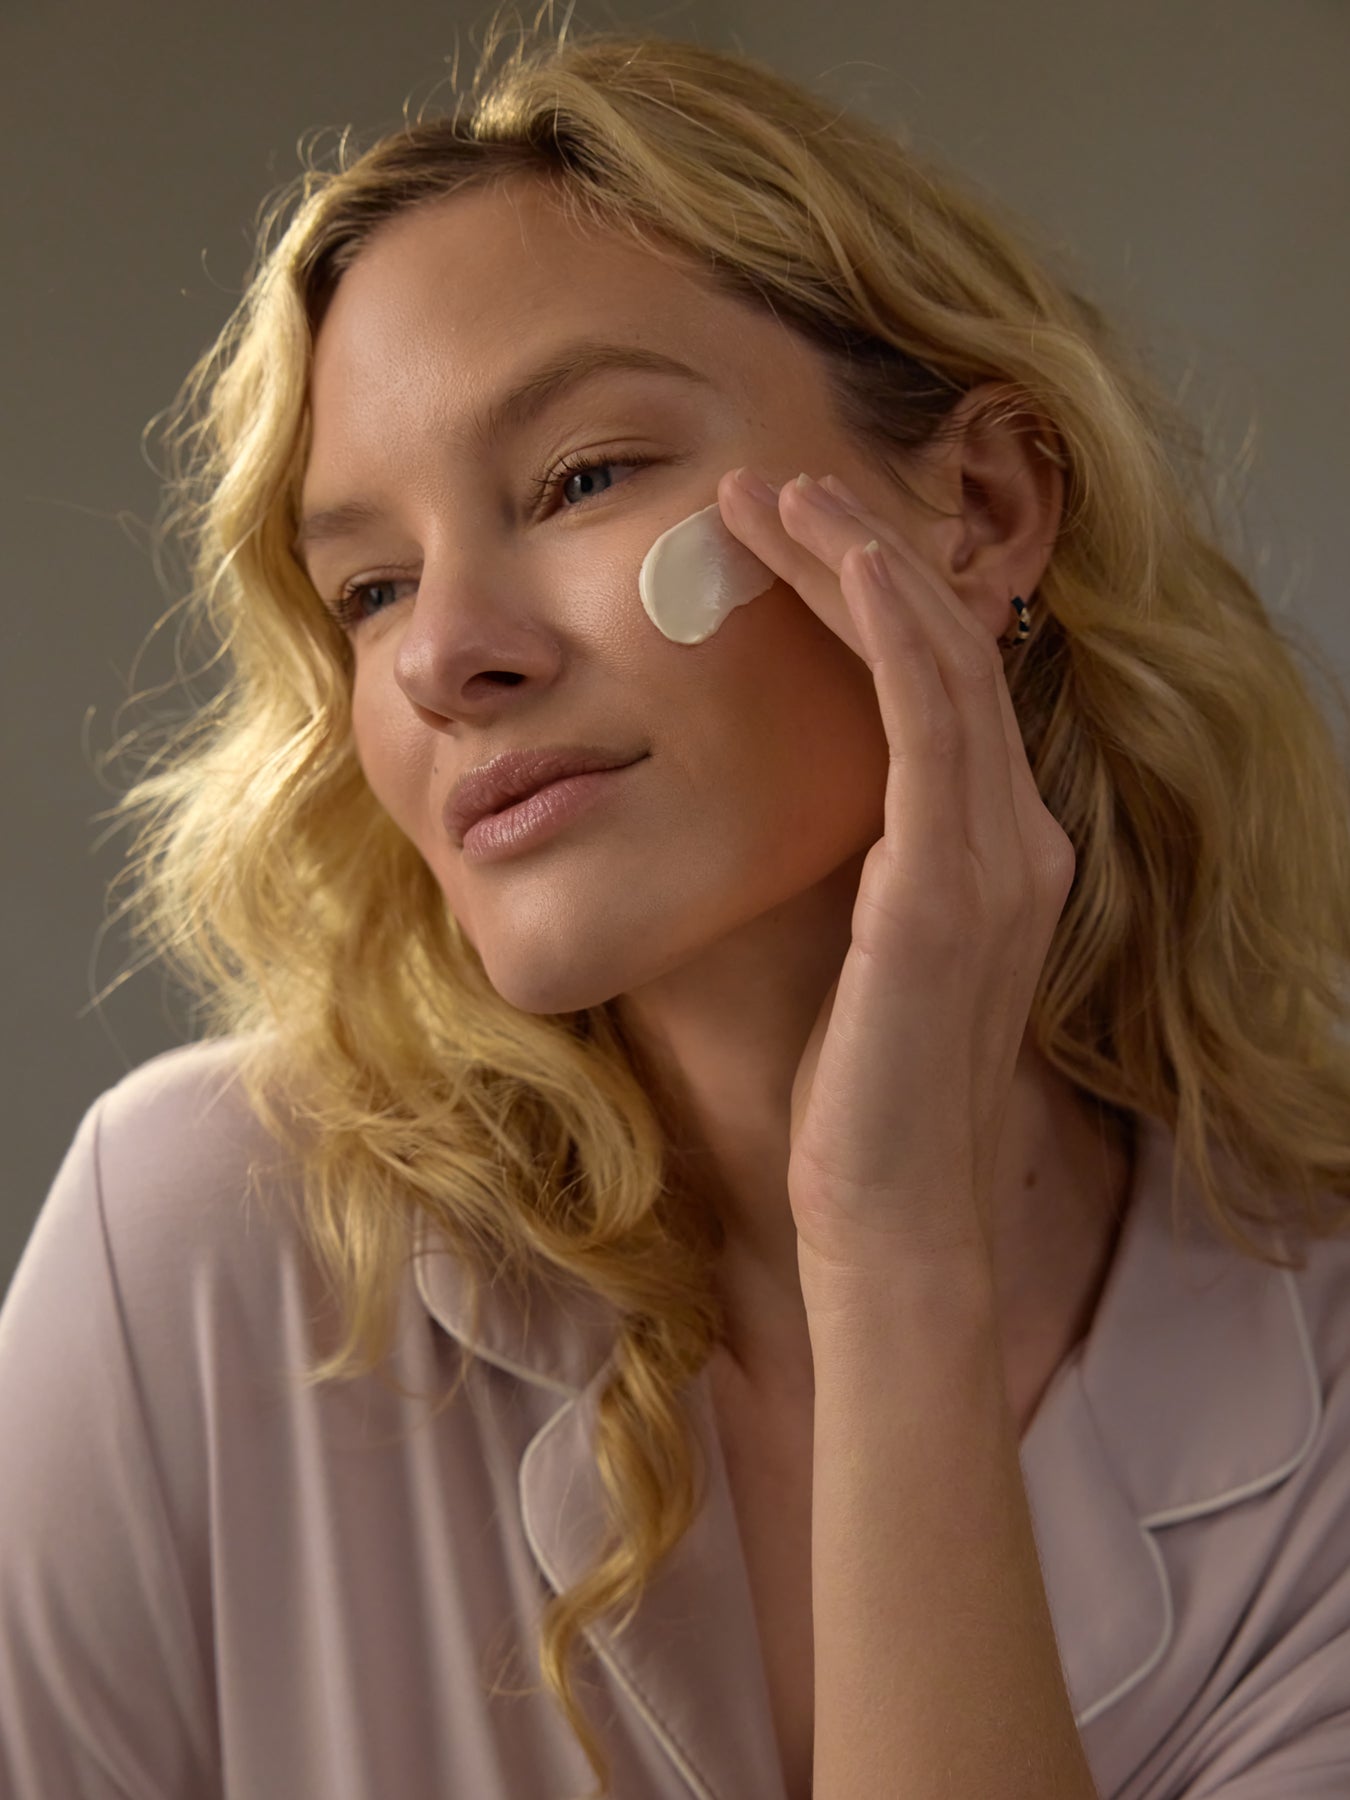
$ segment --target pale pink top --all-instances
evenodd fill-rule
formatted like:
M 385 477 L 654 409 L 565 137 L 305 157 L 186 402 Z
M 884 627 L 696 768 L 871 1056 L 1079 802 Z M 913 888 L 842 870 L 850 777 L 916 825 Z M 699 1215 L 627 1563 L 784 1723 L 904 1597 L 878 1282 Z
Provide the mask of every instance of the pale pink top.
M 559 1800 L 589 1791 L 591 1771 L 549 1694 L 490 1698 L 486 1686 L 538 1683 L 534 1628 L 543 1601 L 582 1572 L 602 1512 L 591 1430 L 611 1334 L 606 1310 L 537 1294 L 528 1318 L 505 1288 L 488 1292 L 476 1373 L 433 1425 L 421 1395 L 443 1393 L 459 1363 L 468 1323 L 457 1263 L 420 1229 L 402 1283 L 392 1375 L 415 1396 L 402 1400 L 376 1377 L 305 1391 L 294 1380 L 316 1346 L 333 1347 L 332 1312 L 291 1220 L 246 1201 L 248 1166 L 274 1152 L 231 1077 L 237 1046 L 226 1040 L 156 1056 L 97 1099 L 77 1131 L 0 1310 L 0 1797 L 12 1800 Z M 1058 1371 L 1020 1447 L 1066 1683 L 1102 1800 L 1345 1800 L 1350 1794 L 1350 1241 L 1309 1244 L 1307 1271 L 1291 1275 L 1241 1257 L 1199 1221 L 1178 1248 L 1168 1224 L 1172 1139 L 1145 1120 L 1130 1211 L 1089 1336 Z M 618 1640 L 602 1627 L 580 1694 L 612 1758 L 615 1800 L 785 1800 L 745 1560 L 703 1376 L 691 1396 L 712 1474 L 706 1505 Z

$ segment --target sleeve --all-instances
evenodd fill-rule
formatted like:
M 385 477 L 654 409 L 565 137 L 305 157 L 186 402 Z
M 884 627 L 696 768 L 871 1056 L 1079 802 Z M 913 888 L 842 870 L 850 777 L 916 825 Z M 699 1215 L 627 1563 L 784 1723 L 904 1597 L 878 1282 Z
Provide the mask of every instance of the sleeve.
M 33 1227 L 0 1312 L 0 1800 L 211 1800 L 222 1793 L 212 1699 L 156 1460 L 155 1443 L 123 1310 L 100 1178 L 99 1134 L 106 1093 L 86 1112 Z

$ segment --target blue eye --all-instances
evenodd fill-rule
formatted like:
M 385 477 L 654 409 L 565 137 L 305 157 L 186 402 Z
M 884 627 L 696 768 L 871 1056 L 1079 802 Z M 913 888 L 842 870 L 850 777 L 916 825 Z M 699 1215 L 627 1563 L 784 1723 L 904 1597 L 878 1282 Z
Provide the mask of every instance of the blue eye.
M 371 582 L 354 583 L 348 586 L 328 608 L 331 617 L 345 630 L 349 630 L 363 621 L 369 614 L 362 610 L 363 597 L 384 588 L 392 588 L 400 584 L 388 578 L 382 578 Z
M 562 490 L 573 476 L 590 474 L 598 470 L 619 467 L 639 468 L 649 466 L 657 459 L 639 457 L 622 459 L 579 454 L 563 458 L 549 475 L 532 485 L 537 504 L 541 503 L 555 490 Z M 597 497 L 593 494 L 582 495 L 583 500 Z M 577 510 L 574 505 L 563 510 Z
M 549 475 L 531 484 L 536 507 L 557 490 L 561 490 L 573 476 L 589 474 L 598 470 L 619 467 L 639 468 L 649 466 L 659 459 L 649 457 L 609 458 L 579 455 L 564 457 Z M 363 609 L 363 597 L 383 588 L 394 588 L 399 582 L 386 577 L 370 581 L 350 584 L 328 608 L 329 613 L 343 630 L 350 630 L 371 615 Z M 599 496 L 587 493 L 575 504 L 562 510 L 575 510 L 584 501 Z

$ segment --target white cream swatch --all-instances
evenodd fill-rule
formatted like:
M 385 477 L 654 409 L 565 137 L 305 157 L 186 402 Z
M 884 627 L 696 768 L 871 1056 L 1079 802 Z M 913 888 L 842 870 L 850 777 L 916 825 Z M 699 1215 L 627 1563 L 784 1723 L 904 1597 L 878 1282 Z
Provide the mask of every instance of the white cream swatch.
M 644 610 L 655 625 L 671 641 L 691 645 L 704 642 L 716 632 L 734 609 L 749 602 L 772 586 L 777 578 L 723 523 L 718 502 L 673 525 L 656 539 L 643 561 L 639 574 L 639 590 Z

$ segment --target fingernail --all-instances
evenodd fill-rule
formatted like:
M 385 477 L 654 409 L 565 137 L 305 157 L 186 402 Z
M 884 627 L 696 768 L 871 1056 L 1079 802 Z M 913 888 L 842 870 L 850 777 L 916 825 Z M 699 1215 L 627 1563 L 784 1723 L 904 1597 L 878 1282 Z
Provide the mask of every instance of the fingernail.
M 846 487 L 844 483 L 836 476 L 831 475 L 826 478 L 828 489 L 850 509 L 856 513 L 860 514 L 866 510 L 862 501 Z
M 795 484 L 805 497 L 823 510 L 838 516 L 849 516 L 849 509 L 838 497 L 803 473 L 798 476 Z
M 749 496 L 761 503 L 777 509 L 778 499 L 775 490 L 747 467 L 736 469 L 735 476 L 738 483 Z
M 881 589 L 888 594 L 895 595 L 897 591 L 881 546 L 877 539 L 873 539 L 864 547 L 869 568 L 873 578 Z

